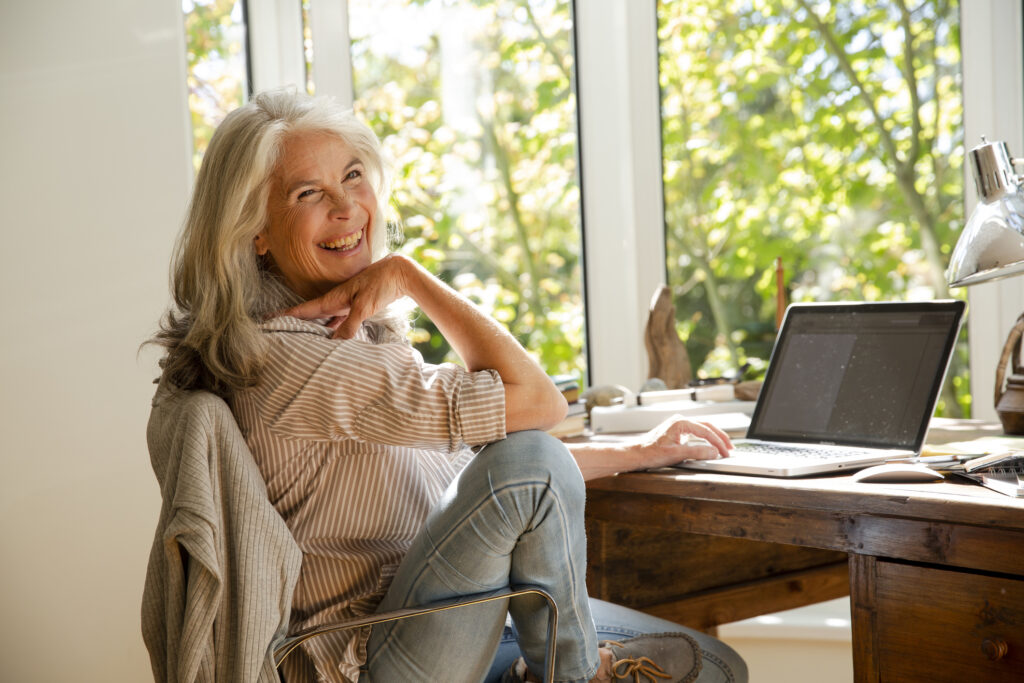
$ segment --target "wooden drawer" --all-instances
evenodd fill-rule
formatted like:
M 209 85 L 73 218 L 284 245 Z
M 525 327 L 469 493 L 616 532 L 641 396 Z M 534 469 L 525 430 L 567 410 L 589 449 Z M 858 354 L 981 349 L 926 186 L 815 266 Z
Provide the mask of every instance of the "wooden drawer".
M 1009 578 L 877 561 L 875 578 L 875 644 L 880 681 L 925 681 L 974 682 L 1024 681 L 1024 581 Z

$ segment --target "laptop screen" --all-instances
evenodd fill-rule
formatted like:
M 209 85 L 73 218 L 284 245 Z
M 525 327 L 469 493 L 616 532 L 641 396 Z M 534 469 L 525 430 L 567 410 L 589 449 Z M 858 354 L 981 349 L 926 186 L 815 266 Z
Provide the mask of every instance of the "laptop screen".
M 746 436 L 763 440 L 823 443 L 918 450 L 925 437 L 961 323 L 965 303 L 959 301 L 793 304 L 788 308 Z

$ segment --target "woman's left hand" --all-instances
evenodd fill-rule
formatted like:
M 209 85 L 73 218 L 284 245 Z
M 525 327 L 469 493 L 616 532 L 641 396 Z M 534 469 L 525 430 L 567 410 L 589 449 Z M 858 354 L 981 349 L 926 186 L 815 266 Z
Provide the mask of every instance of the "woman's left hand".
M 728 456 L 732 446 L 732 442 L 724 431 L 710 424 L 688 420 L 679 416 L 674 416 L 667 419 L 646 434 L 635 447 L 638 469 L 654 468 L 674 465 L 684 460 L 713 459 Z

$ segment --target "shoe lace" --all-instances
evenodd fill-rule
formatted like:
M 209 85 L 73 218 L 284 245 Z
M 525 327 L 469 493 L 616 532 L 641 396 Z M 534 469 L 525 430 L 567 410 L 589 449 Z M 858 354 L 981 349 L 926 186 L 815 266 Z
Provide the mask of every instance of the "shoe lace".
M 661 667 L 648 657 L 643 656 L 632 658 L 617 659 L 612 666 L 612 677 L 618 680 L 622 680 L 632 676 L 634 683 L 642 683 L 639 676 L 644 675 L 646 682 L 656 683 L 656 678 L 667 679 L 672 679 Z M 622 648 L 623 644 L 617 641 L 608 640 L 603 644 L 607 646 L 613 645 Z

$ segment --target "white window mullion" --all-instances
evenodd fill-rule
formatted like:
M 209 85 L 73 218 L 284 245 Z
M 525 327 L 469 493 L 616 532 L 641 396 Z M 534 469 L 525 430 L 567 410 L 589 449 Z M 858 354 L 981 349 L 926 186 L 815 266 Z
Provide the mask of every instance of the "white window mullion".
M 247 0 L 247 12 L 250 50 L 249 58 L 253 82 L 252 87 L 253 92 L 291 84 L 304 90 L 305 76 L 301 7 L 299 0 Z
M 309 19 L 311 31 L 313 56 L 313 79 L 317 95 L 327 95 L 335 97 L 339 103 L 346 107 L 352 107 L 354 94 L 348 23 L 347 4 L 344 0 L 309 0 Z
M 990 141 L 1005 141 L 1014 156 L 1024 157 L 1024 37 L 1020 0 L 973 0 L 961 9 L 961 19 L 965 153 L 980 143 L 982 134 Z M 973 398 L 972 414 L 975 418 L 995 419 L 993 400 L 996 367 L 1004 341 L 1024 306 L 1024 278 L 1016 278 L 976 285 L 968 289 L 971 390 Z M 966 162 L 964 172 L 965 216 L 969 215 L 977 200 L 974 180 Z
M 592 384 L 621 384 L 636 391 L 647 376 L 647 363 L 643 337 L 651 295 L 665 279 L 664 230 L 660 132 L 660 96 L 658 87 L 656 2 L 629 0 L 580 0 L 575 5 L 577 74 L 579 95 L 580 143 L 590 378 Z

